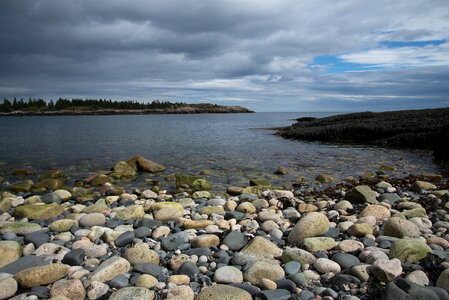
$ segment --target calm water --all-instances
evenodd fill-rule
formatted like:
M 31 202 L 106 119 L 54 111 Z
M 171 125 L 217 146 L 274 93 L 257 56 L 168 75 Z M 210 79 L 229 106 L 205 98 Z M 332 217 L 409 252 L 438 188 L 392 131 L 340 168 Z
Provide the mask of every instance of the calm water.
M 411 173 L 430 172 L 439 172 L 438 167 L 432 163 L 432 157 L 428 154 L 353 146 L 324 145 L 319 143 L 289 141 L 273 135 L 271 131 L 261 129 L 292 124 L 292 119 L 304 116 L 325 116 L 331 114 L 303 113 L 257 113 L 251 114 L 156 115 L 130 116 L 82 116 L 40 117 L 0 117 L 0 173 L 8 173 L 12 168 L 23 167 L 32 167 L 38 170 L 54 167 L 66 168 L 73 173 L 83 175 L 98 169 L 108 169 L 116 160 L 124 160 L 134 155 L 140 155 L 165 164 L 169 168 L 168 172 L 180 171 L 195 173 L 206 168 L 213 171 L 213 179 L 224 184 L 237 184 L 249 177 L 260 176 L 269 176 L 280 164 L 293 170 L 292 176 L 301 175 L 312 177 L 320 173 L 327 173 L 340 178 L 350 175 L 357 175 L 367 171 L 376 171 L 380 163 L 397 166 L 396 175 L 400 176 Z M 274 176 L 273 181 L 286 179 Z

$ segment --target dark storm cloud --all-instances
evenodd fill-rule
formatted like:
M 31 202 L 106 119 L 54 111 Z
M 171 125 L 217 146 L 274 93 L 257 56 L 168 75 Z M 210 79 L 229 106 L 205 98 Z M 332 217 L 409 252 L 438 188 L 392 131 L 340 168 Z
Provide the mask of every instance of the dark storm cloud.
M 261 1 L 185 1 L 51 0 L 0 0 L 0 95 L 8 97 L 105 97 L 117 99 L 149 100 L 158 98 L 246 105 L 257 110 L 358 110 L 366 108 L 386 108 L 447 106 L 449 65 L 448 44 L 396 49 L 381 48 L 379 42 L 385 41 L 448 40 L 449 6 L 446 1 L 370 1 Z M 346 62 L 379 66 L 376 71 L 332 73 L 324 66 L 314 66 L 314 57 L 321 55 L 333 55 Z

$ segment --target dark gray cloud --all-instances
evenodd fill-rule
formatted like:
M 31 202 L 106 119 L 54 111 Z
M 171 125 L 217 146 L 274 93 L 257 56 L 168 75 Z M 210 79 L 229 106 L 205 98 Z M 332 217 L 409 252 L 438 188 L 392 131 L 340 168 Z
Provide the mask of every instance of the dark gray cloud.
M 380 42 L 392 40 L 406 42 L 433 40 L 448 40 L 449 24 L 449 4 L 443 0 L 360 1 L 356 0 L 336 1 L 325 0 L 281 1 L 252 0 L 244 1 L 175 1 L 61 0 L 0 0 L 0 97 L 106 97 L 116 99 L 152 100 L 156 98 L 244 105 L 257 110 L 336 110 L 391 109 L 413 107 L 431 107 L 448 106 L 449 44 L 420 47 L 385 48 Z M 377 66 L 376 70 L 351 72 L 334 72 L 325 66 L 314 65 L 314 57 L 328 55 L 336 58 L 337 62 Z

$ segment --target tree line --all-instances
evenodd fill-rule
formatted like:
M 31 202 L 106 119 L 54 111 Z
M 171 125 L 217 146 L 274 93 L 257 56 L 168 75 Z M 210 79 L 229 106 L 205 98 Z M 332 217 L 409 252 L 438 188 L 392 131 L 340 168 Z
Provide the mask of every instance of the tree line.
M 6 98 L 5 97 L 0 105 L 0 112 L 25 111 L 37 111 L 60 110 L 89 110 L 112 109 L 120 110 L 123 109 L 137 109 L 141 110 L 150 109 L 171 109 L 185 106 L 204 107 L 218 107 L 218 105 L 212 104 L 187 104 L 183 102 L 175 102 L 155 100 L 151 102 L 123 101 L 100 99 L 68 99 L 60 98 L 55 102 L 52 100 L 48 102 L 42 99 L 31 99 L 25 100 L 21 99 L 17 100 L 15 97 L 12 101 Z

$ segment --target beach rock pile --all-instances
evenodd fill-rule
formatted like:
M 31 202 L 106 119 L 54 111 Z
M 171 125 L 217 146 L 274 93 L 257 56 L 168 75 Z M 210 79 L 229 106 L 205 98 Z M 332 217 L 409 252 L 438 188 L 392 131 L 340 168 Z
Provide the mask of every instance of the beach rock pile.
M 0 209 L 0 299 L 209 299 L 233 299 L 237 300 L 270 299 L 449 299 L 449 196 L 447 180 L 438 175 L 411 176 L 401 179 L 390 179 L 381 174 L 357 179 L 352 177 L 324 186 L 293 184 L 291 189 L 275 188 L 260 180 L 248 183 L 249 187 L 229 187 L 229 194 L 214 192 L 212 183 L 200 176 L 176 175 L 177 188 L 170 192 L 162 189 L 127 189 L 119 178 L 133 176 L 137 172 L 163 172 L 160 164 L 134 158 L 114 164 L 113 174 L 105 174 L 104 182 L 93 182 L 93 177 L 71 187 L 46 188 L 30 193 L 34 186 L 21 191 L 12 183 L 9 191 L 1 192 Z

